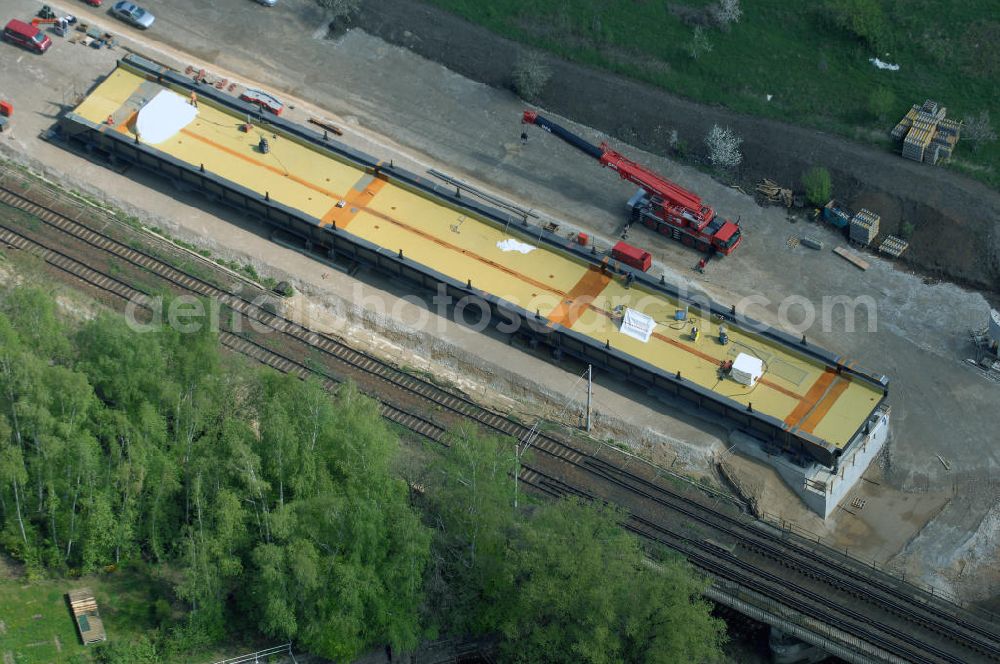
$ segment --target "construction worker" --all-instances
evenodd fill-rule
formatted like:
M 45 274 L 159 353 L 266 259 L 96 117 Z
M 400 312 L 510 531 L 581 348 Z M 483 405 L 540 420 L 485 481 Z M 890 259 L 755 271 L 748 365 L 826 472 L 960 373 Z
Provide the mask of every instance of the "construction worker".
M 108 125 L 113 125 L 115 124 L 114 120 L 113 115 L 109 114 L 107 118 L 106 123 Z
M 528 137 L 527 133 L 526 132 L 522 132 L 520 138 L 523 146 L 527 143 Z
M 190 95 L 190 102 L 189 102 L 193 107 L 198 108 L 198 102 L 197 93 L 193 90 Z

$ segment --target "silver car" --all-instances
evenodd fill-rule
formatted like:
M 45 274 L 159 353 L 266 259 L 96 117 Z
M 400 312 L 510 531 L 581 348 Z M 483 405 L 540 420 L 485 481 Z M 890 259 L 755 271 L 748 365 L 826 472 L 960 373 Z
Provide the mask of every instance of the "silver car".
M 155 19 L 154 15 L 148 11 L 131 2 L 122 1 L 117 3 L 111 8 L 110 13 L 114 16 L 136 27 L 143 29 L 147 29 L 151 27 Z

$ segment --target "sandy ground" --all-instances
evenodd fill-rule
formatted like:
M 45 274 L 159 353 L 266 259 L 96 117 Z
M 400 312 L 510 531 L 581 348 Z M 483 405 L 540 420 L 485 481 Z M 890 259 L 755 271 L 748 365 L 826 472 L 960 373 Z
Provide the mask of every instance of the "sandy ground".
M 817 321 L 803 330 L 808 338 L 891 377 L 894 434 L 884 468 L 873 468 L 859 493 L 865 507 L 841 512 L 826 523 L 809 516 L 768 470 L 757 470 L 768 508 L 862 557 L 886 560 L 903 551 L 895 564 L 909 566 L 927 581 L 952 583 L 936 571 L 960 565 L 956 556 L 974 532 L 984 533 L 960 572 L 963 579 L 983 578 L 980 595 L 997 591 L 995 583 L 979 572 L 996 553 L 996 538 L 988 537 L 998 466 L 996 418 L 1000 389 L 964 366 L 966 329 L 984 323 L 988 306 L 981 295 L 946 283 L 933 284 L 877 259 L 867 273 L 858 271 L 830 252 L 835 236 L 806 222 L 791 223 L 783 210 L 758 208 L 752 199 L 697 172 L 624 145 L 622 150 L 700 193 L 726 216 L 742 219 L 748 239 L 735 256 L 712 263 L 696 283 L 725 304 L 762 295 L 748 310 L 756 317 L 775 321 L 783 311 L 800 322 L 804 301 L 816 309 Z M 287 0 L 270 10 L 242 0 L 196 3 L 189 0 L 156 0 L 145 3 L 159 17 L 153 31 L 141 36 L 79 3 L 59 5 L 140 42 L 140 50 L 174 65 L 196 64 L 234 80 L 253 80 L 287 98 L 292 118 L 305 119 L 310 102 L 347 129 L 345 142 L 419 171 L 435 166 L 607 240 L 616 235 L 630 187 L 550 137 L 534 133 L 526 146 L 518 144 L 520 103 L 511 95 L 471 81 L 419 57 L 354 30 L 336 41 L 325 40 L 323 22 L 307 0 Z M 267 240 L 264 231 L 200 199 L 176 192 L 156 177 L 133 170 L 122 175 L 38 140 L 60 111 L 112 69 L 119 52 L 93 50 L 57 39 L 53 49 L 41 58 L 0 44 L 0 96 L 15 102 L 15 128 L 0 136 L 2 152 L 43 167 L 50 176 L 97 194 L 179 237 L 200 242 L 229 257 L 248 259 L 268 274 L 292 279 L 308 296 L 302 305 L 316 323 L 380 349 L 401 364 L 440 373 L 475 396 L 522 410 L 538 409 L 573 420 L 582 395 L 576 366 L 560 367 L 524 351 L 513 352 L 504 340 L 431 315 L 423 333 L 405 326 L 426 316 L 426 309 L 382 278 L 362 271 L 351 277 Z M 703 469 L 709 452 L 724 448 L 727 431 L 689 414 L 677 411 L 616 380 L 599 375 L 594 395 L 602 436 L 626 438 L 659 462 Z M 674 281 L 694 282 L 697 254 L 637 229 L 630 239 L 653 252 L 658 270 Z M 822 325 L 823 297 L 869 297 L 875 309 L 860 312 L 852 331 L 841 307 L 829 306 L 828 325 Z M 788 245 L 788 237 L 805 233 L 823 238 L 828 247 L 822 252 Z M 4 15 L 30 16 L 39 5 L 21 0 L 2 0 Z M 586 137 L 601 139 L 597 132 L 577 127 Z M 925 546 L 920 538 L 934 536 L 937 546 Z M 790 293 L 804 299 L 781 304 Z

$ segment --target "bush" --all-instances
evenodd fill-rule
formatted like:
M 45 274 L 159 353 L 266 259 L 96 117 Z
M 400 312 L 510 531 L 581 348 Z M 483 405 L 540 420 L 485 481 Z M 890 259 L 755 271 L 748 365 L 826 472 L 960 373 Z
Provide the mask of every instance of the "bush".
M 909 240 L 913 235 L 915 228 L 913 223 L 908 221 L 901 222 L 899 233 L 900 237 L 905 240 Z
M 540 54 L 534 51 L 522 51 L 515 64 L 513 75 L 514 88 L 518 95 L 528 101 L 535 101 L 540 95 L 551 76 L 551 71 L 545 64 Z
M 974 151 L 978 151 L 983 144 L 995 141 L 997 138 L 997 133 L 992 129 L 989 111 L 982 111 L 979 116 L 968 115 L 964 117 L 961 132 L 961 138 L 971 143 Z
M 820 167 L 813 167 L 802 176 L 802 183 L 806 192 L 806 196 L 810 203 L 818 207 L 824 206 L 832 197 L 832 184 L 831 177 L 827 169 Z
M 706 137 L 705 141 L 709 151 L 708 158 L 712 165 L 718 168 L 729 169 L 734 168 L 742 162 L 742 155 L 739 149 L 744 140 L 727 127 L 723 128 L 718 125 L 713 125 Z
M 713 16 L 718 24 L 727 30 L 730 23 L 738 23 L 742 15 L 742 9 L 740 5 L 740 0 L 719 0 L 717 4 L 711 8 Z
M 701 26 L 696 26 L 693 31 L 691 42 L 688 45 L 688 52 L 691 58 L 695 60 L 699 59 L 701 55 L 711 52 L 713 48 L 712 44 L 709 40 L 705 31 Z
M 879 87 L 870 94 L 868 102 L 868 108 L 873 117 L 881 121 L 884 121 L 895 105 L 895 96 L 893 92 L 887 88 L 883 87 Z
M 878 0 L 827 0 L 826 11 L 829 17 L 836 26 L 855 36 L 868 46 L 876 50 L 883 50 L 887 28 L 886 18 L 881 5 Z

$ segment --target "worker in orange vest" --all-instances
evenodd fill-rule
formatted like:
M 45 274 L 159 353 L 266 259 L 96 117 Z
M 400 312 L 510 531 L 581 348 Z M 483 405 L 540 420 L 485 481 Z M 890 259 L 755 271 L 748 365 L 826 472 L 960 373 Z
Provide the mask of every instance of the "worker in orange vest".
M 194 91 L 192 91 L 190 97 L 190 103 L 193 107 L 197 108 L 198 106 L 198 102 L 197 93 Z

